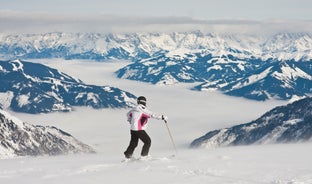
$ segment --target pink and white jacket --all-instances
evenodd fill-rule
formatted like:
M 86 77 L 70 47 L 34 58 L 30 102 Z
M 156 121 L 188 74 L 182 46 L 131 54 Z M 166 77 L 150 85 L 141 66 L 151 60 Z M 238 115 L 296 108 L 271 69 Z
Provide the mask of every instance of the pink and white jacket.
M 130 124 L 130 129 L 136 131 L 145 130 L 147 126 L 147 122 L 149 118 L 154 118 L 159 120 L 163 119 L 161 115 L 158 115 L 149 110 L 143 105 L 142 104 L 138 104 L 137 106 L 130 110 L 127 114 L 128 121 Z

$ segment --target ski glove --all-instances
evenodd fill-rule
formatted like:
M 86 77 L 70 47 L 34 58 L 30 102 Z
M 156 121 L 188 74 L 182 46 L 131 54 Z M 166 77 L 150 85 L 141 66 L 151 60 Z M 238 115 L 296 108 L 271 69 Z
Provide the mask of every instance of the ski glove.
M 164 115 L 162 115 L 162 120 L 167 121 L 168 119 L 168 117 Z

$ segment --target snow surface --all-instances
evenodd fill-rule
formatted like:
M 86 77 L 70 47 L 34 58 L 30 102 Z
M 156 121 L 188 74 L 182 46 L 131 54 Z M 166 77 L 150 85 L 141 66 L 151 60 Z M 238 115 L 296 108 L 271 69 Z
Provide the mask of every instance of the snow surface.
M 129 126 L 126 120 L 126 113 L 129 109 L 119 109 L 115 110 L 107 109 L 97 110 L 85 107 L 77 108 L 71 113 L 53 113 L 37 115 L 9 112 L 22 120 L 34 124 L 55 126 L 70 133 L 78 139 L 94 148 L 97 152 L 96 154 L 70 155 L 51 157 L 28 157 L 0 160 L 0 183 L 10 183 L 17 184 L 21 183 L 42 184 L 68 183 L 77 184 L 90 183 L 94 184 L 111 183 L 170 183 L 174 184 L 223 183 L 251 184 L 256 183 L 281 184 L 307 184 L 312 183 L 312 147 L 312 143 L 232 147 L 209 149 L 188 149 L 189 144 L 195 139 L 209 131 L 248 122 L 257 118 L 265 112 L 278 105 L 285 105 L 286 101 L 276 101 L 258 102 L 223 95 L 217 92 L 201 92 L 189 90 L 190 84 L 181 84 L 173 86 L 158 86 L 135 81 L 116 79 L 113 73 L 128 62 L 116 61 L 105 63 L 83 61 L 41 60 L 40 62 L 80 79 L 87 83 L 99 85 L 109 85 L 121 88 L 137 95 L 143 95 L 147 97 L 147 104 L 150 109 L 161 114 L 163 113 L 169 117 L 168 124 L 178 149 L 178 155 L 171 159 L 165 158 L 175 153 L 163 121 L 151 120 L 147 131 L 152 138 L 151 156 L 160 159 L 153 161 L 122 163 L 123 153 L 129 142 Z M 134 155 L 138 157 L 142 144 L 140 143 Z

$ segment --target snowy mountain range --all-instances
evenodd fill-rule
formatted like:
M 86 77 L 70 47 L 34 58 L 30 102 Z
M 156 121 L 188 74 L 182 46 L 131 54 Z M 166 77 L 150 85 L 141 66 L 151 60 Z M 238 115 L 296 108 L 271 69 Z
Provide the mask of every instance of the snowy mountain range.
M 117 71 L 118 77 L 136 80 L 142 80 L 146 82 L 151 82 L 155 84 L 163 84 L 167 85 L 182 82 L 203 82 L 193 88 L 196 90 L 220 90 L 229 95 L 238 96 L 256 100 L 279 99 L 290 99 L 294 97 L 305 97 L 312 93 L 312 60 L 307 62 L 298 62 L 293 60 L 287 61 L 280 61 L 269 59 L 265 61 L 253 58 L 244 60 L 231 56 L 215 57 L 210 54 L 206 55 L 194 54 L 184 58 L 169 58 L 162 55 L 154 58 L 131 64 Z
M 230 128 L 226 128 L 209 132 L 205 135 L 195 140 L 191 143 L 191 147 L 195 148 L 198 147 L 210 148 L 224 146 L 228 146 L 258 144 L 281 143 L 287 143 L 308 141 L 312 141 L 312 98 L 308 98 L 302 99 L 287 105 L 274 108 L 256 120 L 249 123 L 235 126 Z
M 279 33 L 272 35 L 232 34 L 221 34 L 209 33 L 205 34 L 199 31 L 194 32 L 148 33 L 105 34 L 93 33 L 59 33 L 12 35 L 0 35 L 0 56 L 4 58 L 54 58 L 77 59 L 88 59 L 104 61 L 110 59 L 119 59 L 132 60 L 133 63 L 115 72 L 121 78 L 143 81 L 155 84 L 168 85 L 181 82 L 201 82 L 202 84 L 193 87 L 197 90 L 221 90 L 226 94 L 258 100 L 275 99 L 289 99 L 297 96 L 301 97 L 308 96 L 312 93 L 312 35 L 308 33 Z
M 225 72 L 230 72 L 230 75 L 216 77 L 208 82 L 205 82 L 195 87 L 195 89 L 202 90 L 211 90 L 218 89 L 229 95 L 236 96 L 241 96 L 247 98 L 256 100 L 279 99 L 289 99 L 297 97 L 302 97 L 309 96 L 312 92 L 312 62 L 281 61 L 265 61 L 254 67 L 251 66 L 245 70 L 251 69 L 247 72 L 242 72 L 237 68 L 233 70 L 229 69 Z
M 214 56 L 225 56 L 232 55 L 238 58 L 258 58 L 265 60 L 272 58 L 285 61 L 288 60 L 303 60 L 307 61 L 312 59 L 312 35 L 309 33 L 278 33 L 274 35 L 230 34 L 204 33 L 197 31 L 192 32 L 153 33 L 146 32 L 140 33 L 109 34 L 91 33 L 64 33 L 60 32 L 41 34 L 30 34 L 14 35 L 0 34 L 0 55 L 9 59 L 16 58 L 28 59 L 31 58 L 45 58 L 86 59 L 105 60 L 110 58 L 139 60 L 151 58 L 161 52 L 167 51 L 167 57 L 173 56 L 184 57 L 188 54 L 205 52 L 210 53 Z
M 90 106 L 94 108 L 121 108 L 129 106 L 131 99 L 135 99 L 135 96 L 125 91 L 109 86 L 102 86 L 88 85 L 79 80 L 62 73 L 55 69 L 40 64 L 16 60 L 11 61 L 0 61 L 0 105 L 4 109 L 10 108 L 12 111 L 31 113 L 38 113 L 56 111 L 71 111 L 73 106 Z
M 87 145 L 79 141 L 69 134 L 61 130 L 54 127 L 35 126 L 21 121 L 16 118 L 8 113 L 0 109 L 0 142 L 1 140 L 0 149 L 0 158 L 5 158 L 17 156 L 26 156 L 49 155 L 55 155 L 73 153 L 94 153 L 93 149 Z

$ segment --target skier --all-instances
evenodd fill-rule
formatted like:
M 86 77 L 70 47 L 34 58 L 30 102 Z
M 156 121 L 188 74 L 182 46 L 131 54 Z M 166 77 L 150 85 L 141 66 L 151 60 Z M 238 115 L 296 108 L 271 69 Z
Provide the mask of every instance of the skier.
M 143 96 L 141 96 L 137 98 L 137 103 L 138 105 L 132 109 L 127 113 L 128 122 L 130 123 L 130 129 L 131 139 L 129 145 L 127 149 L 124 153 L 126 159 L 130 159 L 131 158 L 134 151 L 138 144 L 139 138 L 144 144 L 141 153 L 141 158 L 143 159 L 148 157 L 149 150 L 151 145 L 151 140 L 149 136 L 146 132 L 145 130 L 147 126 L 147 122 L 149 118 L 154 118 L 160 120 L 167 120 L 167 117 L 163 115 L 158 115 L 154 113 L 146 108 L 146 98 Z

